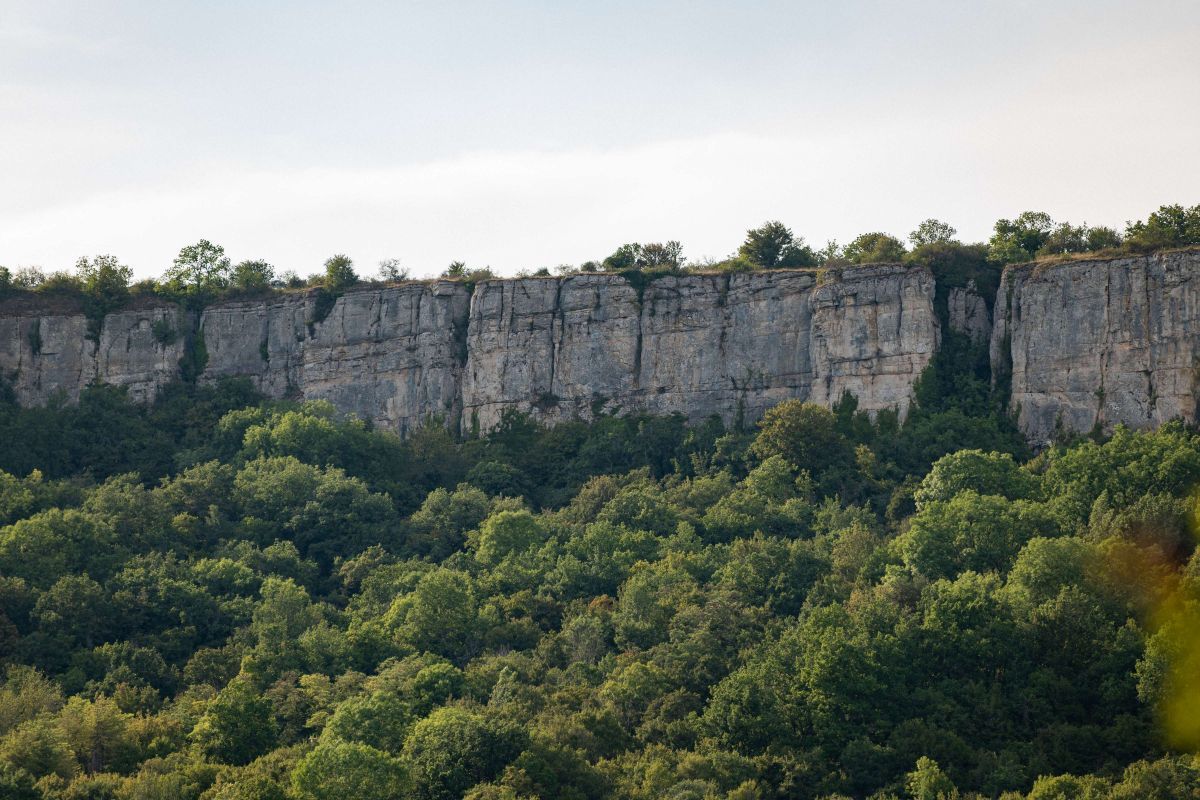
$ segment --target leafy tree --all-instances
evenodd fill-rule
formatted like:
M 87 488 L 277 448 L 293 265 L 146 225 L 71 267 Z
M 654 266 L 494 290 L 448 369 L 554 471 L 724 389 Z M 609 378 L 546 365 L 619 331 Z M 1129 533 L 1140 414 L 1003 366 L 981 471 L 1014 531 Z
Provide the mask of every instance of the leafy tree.
M 680 242 L 673 240 L 662 243 L 649 243 L 642 246 L 637 262 L 637 267 L 645 269 L 677 269 L 683 266 L 684 258 Z
M 66 575 L 60 579 L 44 593 L 39 596 L 32 616 L 45 631 L 63 635 L 74 645 L 90 648 L 104 640 L 111 628 L 111 615 L 109 597 L 102 587 L 86 575 Z
M 233 288 L 244 291 L 258 291 L 268 289 L 276 278 L 273 266 L 264 260 L 247 260 L 239 263 L 233 267 L 230 279 L 230 284 Z
M 941 769 L 935 760 L 922 756 L 917 762 L 914 770 L 906 776 L 905 787 L 910 797 L 914 800 L 954 800 L 959 796 L 958 791 L 953 782 Z
M 843 470 L 853 463 L 853 452 L 847 440 L 837 429 L 837 419 L 831 411 L 819 405 L 795 400 L 787 400 L 768 410 L 759 423 L 759 431 L 750 448 L 750 452 L 761 459 L 780 456 L 788 463 L 799 469 L 808 471 L 816 479 L 833 470 Z
M 907 251 L 902 242 L 893 236 L 880 232 L 864 233 L 857 237 L 847 245 L 842 252 L 842 257 L 853 264 L 861 264 L 900 261 Z
M 32 720 L 41 715 L 57 711 L 63 705 L 63 697 L 61 688 L 36 669 L 26 666 L 14 665 L 6 670 L 4 682 L 0 684 L 0 736 L 5 735 L 22 723 Z
M 370 746 L 349 742 L 330 741 L 321 743 L 298 763 L 291 776 L 292 789 L 297 795 L 308 800 L 388 800 L 405 796 L 408 783 L 406 772 L 398 760 Z
M 1011 501 L 995 496 L 980 496 L 970 489 L 956 494 L 950 501 L 934 501 L 924 504 L 913 518 L 909 531 L 897 541 L 906 564 L 919 573 L 930 578 L 951 577 L 964 570 L 987 571 L 1006 571 L 1026 542 L 1037 536 L 1055 536 L 1059 531 L 1053 515 L 1042 506 L 1024 501 Z
M 407 545 L 419 554 L 427 554 L 438 560 L 444 559 L 464 544 L 467 532 L 477 527 L 487 516 L 490 504 L 487 496 L 477 488 L 461 485 L 452 492 L 440 487 L 429 493 L 422 505 L 410 518 L 410 531 Z
M 528 511 L 503 510 L 494 514 L 484 521 L 480 527 L 477 535 L 470 539 L 469 544 L 473 546 L 476 560 L 487 566 L 495 567 L 506 557 L 524 552 L 544 541 L 546 535 L 535 517 Z
M 93 324 L 93 336 L 99 336 L 99 321 L 108 313 L 118 308 L 129 298 L 129 283 L 132 277 L 132 269 L 119 263 L 116 257 L 109 255 L 98 255 L 89 261 L 86 257 L 81 257 L 76 263 L 76 272 L 80 282 L 80 286 L 85 296 L 85 311 Z
M 359 279 L 353 268 L 353 262 L 349 257 L 343 254 L 337 254 L 326 260 L 324 264 L 325 275 L 324 280 L 324 287 L 330 291 L 340 291 L 357 283 Z
M 403 760 L 413 780 L 413 796 L 425 800 L 451 800 L 462 796 L 465 791 L 476 784 L 492 779 L 520 750 L 519 737 L 510 732 L 499 730 L 480 714 L 466 709 L 451 706 L 438 709 L 415 725 L 404 747 Z
M 1040 482 L 1036 476 L 1020 468 L 1009 453 L 986 453 L 980 450 L 961 450 L 943 457 L 935 462 L 915 493 L 915 499 L 919 509 L 924 504 L 936 501 L 949 501 L 963 491 L 970 490 L 982 495 L 999 495 L 1011 500 L 1036 498 L 1040 493 Z
M 381 279 L 387 282 L 401 282 L 409 279 L 409 270 L 401 266 L 400 260 L 395 258 L 390 258 L 379 261 L 379 274 Z
M 431 571 L 421 578 L 411 593 L 396 600 L 388 613 L 399 639 L 417 649 L 453 658 L 462 658 L 472 651 L 478 629 L 478 605 L 473 585 L 469 577 L 463 573 L 443 568 Z
M 43 800 L 44 795 L 36 786 L 33 776 L 24 770 L 14 767 L 7 763 L 0 762 L 0 795 L 11 800 Z
M 0 764 L 7 764 L 10 769 L 27 773 L 35 778 L 50 776 L 69 779 L 76 774 L 78 768 L 64 732 L 51 721 L 45 718 L 38 718 L 20 724 L 0 739 Z
M 602 261 L 602 268 L 609 272 L 618 272 L 637 268 L 639 259 L 641 255 L 641 245 L 636 243 L 629 243 L 620 247 Z
M 206 240 L 201 240 L 195 244 L 187 246 L 181 249 L 172 266 L 164 275 L 164 283 L 173 290 L 196 294 L 212 293 L 228 286 L 231 275 L 231 263 L 223 248 Z
M 134 716 L 122 711 L 113 699 L 102 696 L 90 701 L 79 697 L 72 698 L 60 712 L 59 721 L 67 742 L 86 774 L 94 774 L 107 771 L 126 772 L 133 768 L 143 754 L 135 739 Z
M 1146 220 L 1128 223 L 1125 232 L 1126 243 L 1132 248 L 1138 250 L 1149 250 L 1167 247 L 1180 247 L 1200 244 L 1200 204 L 1189 208 L 1178 204 L 1162 206 L 1150 214 Z
M 810 267 L 818 264 L 813 250 L 805 244 L 802 238 L 795 237 L 790 228 L 778 221 L 769 221 L 758 227 L 748 230 L 744 241 L 739 247 L 738 256 L 754 266 L 765 269 Z
M 988 244 L 988 258 L 994 262 L 1003 264 L 1031 260 L 1045 244 L 1055 226 L 1054 220 L 1045 212 L 1031 212 L 1027 211 L 1012 220 L 1000 219 L 995 223 L 993 235 Z
M 246 764 L 267 752 L 275 745 L 277 733 L 270 701 L 258 693 L 248 681 L 238 680 L 228 685 L 210 704 L 192 732 L 191 737 L 207 755 L 221 762 L 236 765 Z
M 914 249 L 930 245 L 941 244 L 952 242 L 957 232 L 955 228 L 944 222 L 931 218 L 923 221 L 909 236 L 909 241 Z
M 1062 223 L 1054 228 L 1048 235 L 1038 251 L 1037 255 L 1048 255 L 1072 253 L 1080 253 L 1118 247 L 1122 242 L 1121 236 L 1113 229 L 1101 226 L 1092 228 L 1086 225 L 1074 226 L 1068 223 Z

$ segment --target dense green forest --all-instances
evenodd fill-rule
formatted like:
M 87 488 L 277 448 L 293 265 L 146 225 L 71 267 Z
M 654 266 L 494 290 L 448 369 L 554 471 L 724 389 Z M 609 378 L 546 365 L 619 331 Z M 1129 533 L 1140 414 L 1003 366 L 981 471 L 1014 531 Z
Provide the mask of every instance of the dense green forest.
M 114 387 L 91 387 L 77 404 L 26 409 L 0 398 L 0 797 L 15 800 L 487 799 L 912 797 L 1195 798 L 1200 781 L 1200 698 L 1197 694 L 1200 566 L 1191 535 L 1200 470 L 1200 437 L 1182 425 L 1063 443 L 1031 454 L 992 393 L 984 348 L 950 333 L 916 390 L 916 405 L 903 424 L 893 413 L 867 418 L 849 395 L 833 409 L 785 401 L 754 426 L 687 425 L 681 417 L 617 417 L 545 428 L 514 414 L 488 437 L 456 440 L 435 420 L 403 441 L 317 403 L 266 402 L 245 383 L 172 386 L 148 409 L 133 405 Z

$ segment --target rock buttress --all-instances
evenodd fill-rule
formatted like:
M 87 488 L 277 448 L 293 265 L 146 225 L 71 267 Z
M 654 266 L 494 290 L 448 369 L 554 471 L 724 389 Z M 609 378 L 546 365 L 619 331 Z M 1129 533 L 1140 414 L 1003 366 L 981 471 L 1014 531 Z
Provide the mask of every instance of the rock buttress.
M 1041 265 L 1020 265 L 1008 268 L 1001 279 L 990 346 L 994 376 L 1011 383 L 1011 410 L 1018 412 L 1018 426 L 1035 445 L 1047 444 L 1061 433 L 1087 433 L 1097 426 L 1107 430 L 1118 424 L 1148 429 L 1174 418 L 1196 420 L 1197 369 L 1200 364 L 1200 251 L 1173 251 L 1153 255 Z

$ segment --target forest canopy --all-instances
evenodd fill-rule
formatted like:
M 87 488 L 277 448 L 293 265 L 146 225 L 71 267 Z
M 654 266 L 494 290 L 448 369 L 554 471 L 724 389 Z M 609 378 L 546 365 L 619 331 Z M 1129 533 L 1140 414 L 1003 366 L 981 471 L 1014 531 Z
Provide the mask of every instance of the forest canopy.
M 831 410 L 788 400 L 747 428 L 673 417 L 607 417 L 548 428 L 514 413 L 486 437 L 453 438 L 436 420 L 402 440 L 323 404 L 265 401 L 246 382 L 171 386 L 152 407 L 135 406 L 115 387 L 90 387 L 77 405 L 0 408 L 0 797 L 54 800 L 444 798 L 1012 798 L 1189 797 L 1200 780 L 1193 669 L 1200 658 L 1200 560 L 1193 543 L 1200 437 L 1177 422 L 1146 434 L 1122 429 L 1030 453 L 990 388 L 981 344 L 944 347 L 920 382 L 910 416 L 862 414 L 849 394 Z

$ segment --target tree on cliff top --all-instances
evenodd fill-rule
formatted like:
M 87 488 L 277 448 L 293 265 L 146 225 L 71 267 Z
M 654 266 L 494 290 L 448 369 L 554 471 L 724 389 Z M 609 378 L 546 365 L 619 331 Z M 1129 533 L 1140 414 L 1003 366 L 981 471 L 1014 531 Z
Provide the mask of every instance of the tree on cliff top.
M 1127 223 L 1126 241 L 1133 249 L 1150 250 L 1162 247 L 1178 247 L 1200 245 L 1200 204 L 1189 208 L 1176 204 L 1162 206 L 1144 221 Z
M 854 264 L 861 264 L 891 262 L 899 261 L 906 254 L 906 248 L 897 238 L 889 234 L 881 232 L 870 232 L 858 236 L 846 246 L 842 253 L 843 258 Z
M 116 257 L 109 255 L 99 255 L 90 260 L 82 256 L 76 263 L 76 270 L 81 288 L 86 296 L 94 302 L 101 314 L 113 309 L 127 298 L 129 291 L 129 283 L 132 276 L 132 269 L 121 264 Z
M 353 261 L 347 256 L 343 254 L 338 254 L 327 259 L 324 265 L 325 269 L 325 276 L 324 285 L 327 290 L 338 291 L 357 283 L 359 279 L 353 268 Z
M 994 262 L 1004 264 L 1031 260 L 1046 242 L 1055 224 L 1048 213 L 1026 211 L 1012 220 L 1000 219 L 994 224 L 994 232 L 988 244 L 988 258 Z
M 681 242 L 673 240 L 662 243 L 631 243 L 623 245 L 602 261 L 601 268 L 608 272 L 621 272 L 634 269 L 680 269 L 685 262 Z
M 933 218 L 929 218 L 920 223 L 916 229 L 909 235 L 909 241 L 915 249 L 926 245 L 953 241 L 957 232 L 955 228 L 949 224 Z
M 816 266 L 818 260 L 811 248 L 805 244 L 803 238 L 794 236 L 790 228 L 779 221 L 769 221 L 758 227 L 748 230 L 744 241 L 738 251 L 738 257 L 759 268 L 795 268 Z
M 226 255 L 223 247 L 202 239 L 195 244 L 184 247 L 164 275 L 164 283 L 169 289 L 194 294 L 215 292 L 226 287 L 229 283 L 232 268 L 230 259 Z

